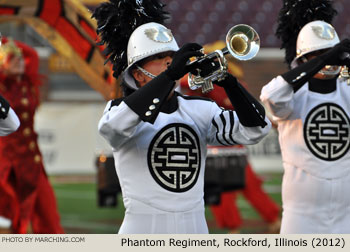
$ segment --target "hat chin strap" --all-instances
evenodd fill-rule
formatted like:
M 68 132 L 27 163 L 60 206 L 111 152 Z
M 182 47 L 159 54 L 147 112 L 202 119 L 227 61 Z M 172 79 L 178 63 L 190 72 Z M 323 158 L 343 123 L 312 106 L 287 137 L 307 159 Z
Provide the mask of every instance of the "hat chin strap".
M 136 64 L 135 65 L 137 68 L 139 70 L 144 74 L 152 79 L 153 79 L 157 76 L 155 75 L 154 75 L 149 72 L 143 68 Z
M 130 88 L 134 90 L 137 90 L 139 88 L 136 83 L 134 79 L 131 75 L 129 71 L 127 69 L 123 74 L 123 78 L 125 82 L 126 85 Z M 152 74 L 146 70 L 136 64 L 135 65 L 137 68 L 139 70 L 147 76 L 151 78 L 152 79 L 156 77 L 156 76 Z

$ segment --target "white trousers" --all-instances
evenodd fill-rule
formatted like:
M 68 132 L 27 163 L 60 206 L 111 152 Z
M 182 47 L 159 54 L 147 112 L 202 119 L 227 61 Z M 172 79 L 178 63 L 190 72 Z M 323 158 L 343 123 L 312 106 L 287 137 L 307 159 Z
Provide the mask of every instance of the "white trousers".
M 126 210 L 123 222 L 119 230 L 119 234 L 208 234 L 208 229 L 205 217 L 204 208 L 202 205 L 190 211 L 182 212 L 169 212 L 160 210 L 152 207 L 142 202 L 133 199 L 129 199 L 126 206 Z
M 283 213 L 282 217 L 281 230 L 281 234 L 314 233 L 320 234 L 343 233 L 350 233 L 350 175 L 348 174 L 340 178 L 334 179 L 327 179 L 316 177 L 299 168 L 287 165 L 285 165 L 285 172 L 283 177 L 282 190 Z M 350 166 L 346 168 L 350 170 Z

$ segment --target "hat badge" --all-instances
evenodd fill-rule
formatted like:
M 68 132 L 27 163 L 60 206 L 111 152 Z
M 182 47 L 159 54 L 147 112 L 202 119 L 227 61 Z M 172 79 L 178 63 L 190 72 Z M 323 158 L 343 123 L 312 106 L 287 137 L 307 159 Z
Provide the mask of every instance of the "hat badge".
M 156 42 L 164 43 L 168 43 L 172 41 L 173 40 L 173 36 L 170 29 L 169 29 L 162 27 L 153 27 L 145 30 L 145 33 L 148 38 Z
M 316 26 L 312 26 L 312 29 L 316 36 L 322 39 L 329 40 L 333 40 L 335 37 L 335 32 L 334 28 L 330 25 L 318 25 Z

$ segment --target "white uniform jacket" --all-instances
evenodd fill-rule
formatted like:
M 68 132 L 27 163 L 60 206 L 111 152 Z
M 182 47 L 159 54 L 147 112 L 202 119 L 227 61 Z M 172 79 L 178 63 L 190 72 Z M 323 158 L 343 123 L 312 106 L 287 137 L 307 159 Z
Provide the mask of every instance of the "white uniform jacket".
M 350 169 L 350 155 L 349 151 L 350 143 L 350 86 L 345 83 L 343 79 L 337 79 L 336 87 L 335 91 L 328 93 L 320 93 L 310 91 L 307 83 L 294 93 L 292 86 L 285 81 L 280 75 L 263 87 L 260 98 L 272 114 L 274 120 L 278 121 L 279 138 L 284 166 L 289 165 L 303 169 L 314 176 L 327 179 L 339 178 L 349 173 Z
M 110 101 L 107 105 L 98 127 L 100 134 L 112 145 L 116 169 L 121 185 L 124 204 L 126 208 L 126 216 L 131 213 L 143 215 L 142 220 L 151 219 L 154 214 L 159 211 L 175 215 L 170 219 L 176 219 L 175 224 L 171 224 L 169 218 L 164 219 L 158 216 L 155 222 L 141 224 L 138 229 L 124 229 L 119 232 L 162 233 L 207 233 L 207 229 L 204 216 L 204 204 L 203 197 L 205 160 L 207 153 L 207 145 L 255 144 L 267 134 L 271 127 L 270 121 L 265 117 L 267 125 L 263 127 L 244 127 L 240 122 L 235 112 L 222 109 L 213 101 L 197 97 L 183 96 L 176 92 L 171 99 L 163 104 L 159 112 L 151 123 L 141 119 L 140 113 L 135 113 L 123 100 L 120 104 Z M 183 223 L 184 217 L 178 218 L 176 213 L 186 213 L 198 210 L 201 216 L 199 225 L 193 217 Z M 141 115 L 149 116 L 155 112 L 160 99 L 156 97 L 150 99 L 151 103 Z

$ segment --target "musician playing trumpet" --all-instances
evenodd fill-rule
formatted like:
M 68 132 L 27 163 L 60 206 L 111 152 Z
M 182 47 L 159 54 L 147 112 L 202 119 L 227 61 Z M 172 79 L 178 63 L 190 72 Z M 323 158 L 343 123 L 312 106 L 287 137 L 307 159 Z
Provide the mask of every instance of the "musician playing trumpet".
M 350 190 L 350 155 L 349 151 L 350 143 L 350 88 L 343 78 L 338 78 L 341 66 L 350 64 L 350 59 L 343 56 L 350 54 L 350 40 L 346 39 L 341 41 L 331 23 L 336 13 L 331 1 L 290 1 L 286 1 L 280 13 L 279 25 L 276 33 L 282 40 L 282 47 L 286 49 L 286 61 L 292 69 L 270 81 L 262 90 L 260 98 L 273 115 L 273 120 L 277 122 L 284 168 L 282 193 L 283 209 L 281 228 L 281 233 L 350 233 L 350 199 L 347 194 Z
M 98 126 L 100 134 L 108 141 L 112 148 L 126 212 L 118 233 L 208 233 L 204 212 L 204 175 L 207 144 L 216 145 L 256 144 L 269 132 L 271 124 L 265 115 L 264 108 L 239 84 L 234 76 L 227 74 L 226 78 L 214 83 L 224 87 L 236 110 L 234 111 L 221 109 L 215 102 L 200 98 L 183 96 L 174 90 L 183 76 L 191 70 L 187 63 L 191 57 L 202 56 L 200 44 L 189 43 L 179 48 L 170 30 L 161 24 L 165 18 L 167 13 L 162 9 L 163 5 L 157 1 L 119 1 L 111 1 L 103 3 L 96 9 L 93 16 L 97 19 L 98 31 L 110 54 L 110 58 L 114 66 L 114 76 L 123 78 L 124 97 L 108 102 Z M 209 64 L 201 67 L 210 68 L 213 64 Z M 127 13 L 128 17 L 122 17 L 123 13 Z M 153 13 L 151 21 L 149 13 Z

